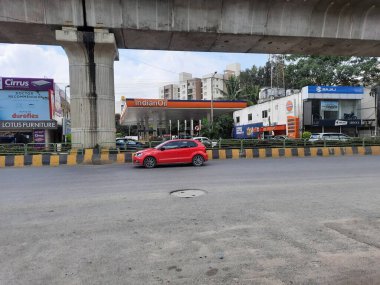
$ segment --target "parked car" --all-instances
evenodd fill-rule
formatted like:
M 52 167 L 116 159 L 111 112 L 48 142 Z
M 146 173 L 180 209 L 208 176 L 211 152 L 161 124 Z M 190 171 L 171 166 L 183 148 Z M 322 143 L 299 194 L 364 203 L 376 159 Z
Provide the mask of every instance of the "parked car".
M 116 148 L 124 150 L 135 150 L 141 148 L 143 148 L 143 144 L 141 142 L 130 139 L 122 138 L 117 138 L 116 141 Z
M 180 163 L 184 164 L 191 163 L 195 166 L 202 166 L 208 159 L 206 148 L 203 144 L 196 140 L 188 139 L 178 139 L 166 141 L 155 147 L 144 150 L 139 151 L 134 154 L 133 160 L 134 164 L 140 165 L 149 168 L 153 168 L 157 165 L 164 164 L 176 164 Z
M 217 146 L 218 142 L 212 141 L 208 138 L 206 137 L 193 137 L 193 139 L 198 141 L 202 143 L 204 145 L 209 148 L 211 147 L 212 148 L 216 146 Z
M 274 135 L 273 140 L 281 140 L 281 141 L 289 139 L 286 135 L 278 135 L 276 136 L 275 137 Z
M 341 133 L 312 133 L 309 139 L 310 142 L 325 141 L 348 141 L 352 139 L 351 137 Z

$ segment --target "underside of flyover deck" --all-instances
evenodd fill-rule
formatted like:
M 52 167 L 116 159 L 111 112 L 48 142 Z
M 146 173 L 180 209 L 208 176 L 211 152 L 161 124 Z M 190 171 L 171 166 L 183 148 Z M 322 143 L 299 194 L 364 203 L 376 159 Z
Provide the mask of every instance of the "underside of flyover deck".
M 72 105 L 72 123 L 73 141 L 90 148 L 104 141 L 114 141 L 113 111 L 114 101 L 113 60 L 117 59 L 117 48 L 195 51 L 261 53 L 299 53 L 306 54 L 380 56 L 380 7 L 377 0 L 306 0 L 217 0 L 213 1 L 197 0 L 59 0 L 44 1 L 39 0 L 0 0 L 0 43 L 45 44 L 63 46 L 69 58 Z

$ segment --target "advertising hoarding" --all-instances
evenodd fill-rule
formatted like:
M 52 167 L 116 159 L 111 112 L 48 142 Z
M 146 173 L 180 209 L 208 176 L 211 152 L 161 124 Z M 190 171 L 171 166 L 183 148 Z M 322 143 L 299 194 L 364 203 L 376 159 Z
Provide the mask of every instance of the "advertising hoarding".
M 45 91 L 54 90 L 54 83 L 53 79 L 37 78 L 34 79 L 30 78 L 18 78 L 4 77 L 0 77 L 0 90 L 7 90 L 30 91 Z
M 33 133 L 33 137 L 34 143 L 44 144 L 45 142 L 45 130 L 34 130 Z
M 50 95 L 48 91 L 27 91 L 5 90 L 0 90 L 0 120 L 9 120 L 28 121 L 32 121 L 51 120 L 51 112 Z
M 259 134 L 260 130 L 259 131 L 260 127 L 264 127 L 262 123 L 257 123 L 255 124 L 251 124 L 239 126 L 235 126 L 233 130 L 233 137 L 236 139 L 253 138 L 257 138 Z
M 53 95 L 54 100 L 52 100 L 53 104 L 52 103 L 53 109 L 53 115 L 57 117 L 63 117 L 62 102 L 63 97 L 64 99 L 64 91 L 60 89 L 58 85 L 56 84 L 54 84 L 54 97 Z

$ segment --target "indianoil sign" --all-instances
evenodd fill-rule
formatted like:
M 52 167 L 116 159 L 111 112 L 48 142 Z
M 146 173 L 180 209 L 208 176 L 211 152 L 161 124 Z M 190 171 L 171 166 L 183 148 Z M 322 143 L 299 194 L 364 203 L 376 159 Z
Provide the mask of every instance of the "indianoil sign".
M 137 107 L 167 107 L 168 103 L 168 101 L 167 100 L 157 99 L 134 99 L 134 105 Z

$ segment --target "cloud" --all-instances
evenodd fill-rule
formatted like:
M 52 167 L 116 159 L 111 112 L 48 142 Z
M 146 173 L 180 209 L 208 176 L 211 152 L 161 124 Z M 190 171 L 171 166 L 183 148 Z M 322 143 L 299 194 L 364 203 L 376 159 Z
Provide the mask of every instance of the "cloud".
M 193 77 L 201 77 L 206 74 L 216 71 L 222 74 L 227 64 L 238 62 L 241 63 L 242 69 L 249 68 L 253 65 L 263 65 L 266 60 L 266 55 L 248 54 L 191 52 L 171 51 L 133 50 L 119 50 L 119 54 L 120 60 L 115 62 L 115 71 L 114 75 L 115 85 L 115 96 L 116 100 L 120 100 L 121 95 L 130 98 L 157 98 L 159 93 L 159 87 L 164 85 L 178 82 L 178 74 L 181 72 L 187 72 L 193 74 Z M 51 78 L 63 89 L 69 82 L 69 68 L 67 56 L 61 47 L 11 44 L 0 44 L 0 76 L 8 77 Z

